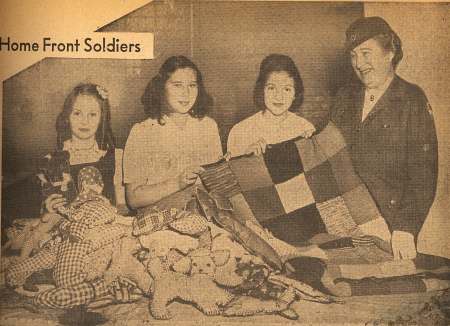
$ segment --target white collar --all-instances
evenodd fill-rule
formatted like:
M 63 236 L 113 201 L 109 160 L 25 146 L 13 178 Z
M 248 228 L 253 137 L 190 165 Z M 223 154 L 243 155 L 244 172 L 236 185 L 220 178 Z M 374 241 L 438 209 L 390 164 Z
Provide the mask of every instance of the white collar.
M 365 94 L 368 95 L 372 95 L 377 99 L 381 97 L 385 92 L 390 85 L 394 78 L 394 75 L 390 76 L 386 79 L 386 80 L 380 87 L 374 88 L 366 88 L 365 90 Z

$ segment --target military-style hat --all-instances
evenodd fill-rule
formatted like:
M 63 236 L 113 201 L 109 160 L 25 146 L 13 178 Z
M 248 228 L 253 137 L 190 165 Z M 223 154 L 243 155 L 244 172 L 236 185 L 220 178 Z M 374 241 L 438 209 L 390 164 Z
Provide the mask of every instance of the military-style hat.
M 359 45 L 373 37 L 380 34 L 387 34 L 391 33 L 398 38 L 396 34 L 389 25 L 383 18 L 374 16 L 375 17 L 367 17 L 361 18 L 353 22 L 349 27 L 346 32 L 346 50 L 350 51 Z

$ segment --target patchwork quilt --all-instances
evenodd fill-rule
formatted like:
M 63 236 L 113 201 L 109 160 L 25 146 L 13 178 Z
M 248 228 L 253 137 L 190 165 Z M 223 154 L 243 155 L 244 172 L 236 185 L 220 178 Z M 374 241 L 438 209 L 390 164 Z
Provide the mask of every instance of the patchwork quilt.
M 296 246 L 316 243 L 325 251 L 327 259 L 295 259 L 289 262 L 296 271 L 292 277 L 311 282 L 319 286 L 325 286 L 329 292 L 339 296 L 410 293 L 444 289 L 450 287 L 449 259 L 419 254 L 415 260 L 394 261 L 390 245 L 390 232 L 366 186 L 353 169 L 349 153 L 344 140 L 338 129 L 331 122 L 322 132 L 309 139 L 300 138 L 269 146 L 263 156 L 242 156 L 208 165 L 200 176 L 204 185 L 212 196 L 228 198 L 233 208 L 233 215 L 245 223 L 249 221 L 256 222 L 268 230 L 276 237 Z
M 336 127 L 331 122 L 322 132 L 310 139 L 300 138 L 269 146 L 263 156 L 243 156 L 220 162 L 207 166 L 205 172 L 200 176 L 209 193 L 228 198 L 233 205 L 235 214 L 254 219 L 267 228 L 278 238 L 294 244 L 302 243 L 316 234 L 325 232 L 339 236 L 351 236 L 355 237 L 372 236 L 388 242 L 390 235 L 388 227 L 366 187 L 354 170 L 344 139 Z

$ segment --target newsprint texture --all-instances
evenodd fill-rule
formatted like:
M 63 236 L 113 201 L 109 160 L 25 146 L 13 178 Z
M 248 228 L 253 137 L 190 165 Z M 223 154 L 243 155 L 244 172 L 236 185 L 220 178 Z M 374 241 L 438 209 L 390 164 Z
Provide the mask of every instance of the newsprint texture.
M 6 0 L 1 15 L 6 29 L 0 34 L 2 126 L 0 325 L 190 325 L 259 324 L 341 325 L 450 325 L 450 243 L 449 239 L 450 111 L 450 3 L 419 3 L 194 0 L 42 2 Z

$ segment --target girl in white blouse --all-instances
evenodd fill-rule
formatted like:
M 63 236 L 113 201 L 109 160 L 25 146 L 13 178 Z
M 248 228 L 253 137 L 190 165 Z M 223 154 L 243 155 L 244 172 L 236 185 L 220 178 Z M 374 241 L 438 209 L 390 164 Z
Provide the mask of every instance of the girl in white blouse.
M 260 111 L 235 125 L 228 136 L 227 150 L 232 157 L 251 153 L 260 154 L 264 152 L 268 144 L 275 144 L 299 136 L 310 137 L 315 130 L 314 126 L 308 121 L 296 114 L 303 101 L 303 83 L 299 71 L 291 58 L 285 55 L 277 54 L 271 54 L 262 61 L 259 74 L 254 91 L 254 103 Z
M 217 161 L 223 154 L 217 125 L 214 120 L 205 116 L 212 103 L 211 97 L 207 94 L 202 79 L 202 75 L 194 63 L 184 56 L 174 56 L 167 59 L 160 69 L 158 74 L 150 81 L 142 97 L 142 103 L 149 118 L 133 126 L 125 146 L 123 167 L 127 201 L 132 208 L 138 208 L 148 206 L 169 195 L 185 188 L 194 183 L 202 170 L 201 165 Z

